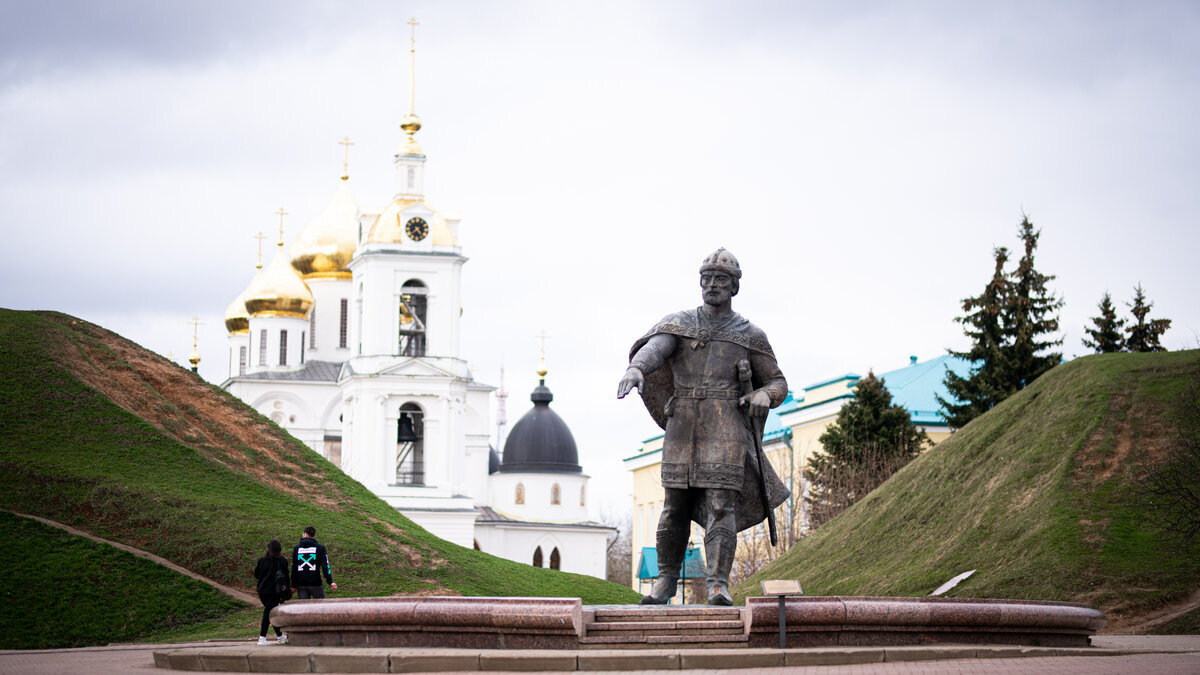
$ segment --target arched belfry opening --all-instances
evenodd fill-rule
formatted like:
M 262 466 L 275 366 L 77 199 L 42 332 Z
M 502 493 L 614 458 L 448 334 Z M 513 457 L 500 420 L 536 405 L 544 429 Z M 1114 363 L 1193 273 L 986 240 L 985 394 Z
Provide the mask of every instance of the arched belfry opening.
M 416 403 L 404 403 L 400 408 L 397 426 L 396 475 L 396 483 L 400 485 L 424 485 L 423 446 L 423 411 Z
M 426 324 L 428 305 L 428 289 L 424 283 L 417 279 L 408 279 L 402 286 L 399 305 L 398 355 L 417 357 L 426 356 Z

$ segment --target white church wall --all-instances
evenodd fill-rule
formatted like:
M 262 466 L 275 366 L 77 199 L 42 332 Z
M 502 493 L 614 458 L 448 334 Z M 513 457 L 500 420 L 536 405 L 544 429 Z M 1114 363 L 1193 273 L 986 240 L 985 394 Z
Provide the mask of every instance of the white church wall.
M 243 373 L 243 357 L 246 371 L 248 373 L 250 355 L 249 350 L 249 330 L 242 332 L 228 335 L 229 351 L 229 357 L 227 378 L 231 378 L 236 377 Z
M 471 481 L 463 463 L 466 452 L 464 445 L 465 431 L 461 401 L 465 394 L 465 383 L 456 379 L 415 375 L 390 375 L 386 373 L 352 376 L 343 386 L 346 404 L 343 415 L 349 415 L 353 423 L 343 434 L 343 469 L 378 495 L 394 498 L 410 495 L 416 497 L 470 495 Z M 401 406 L 408 403 L 419 405 L 423 415 L 424 435 L 423 444 L 424 486 L 396 485 L 397 437 Z
M 542 567 L 550 567 L 551 554 L 557 547 L 560 557 L 560 570 L 602 578 L 606 576 L 607 541 L 613 530 L 606 528 L 573 528 L 569 526 L 545 526 L 534 523 L 482 523 L 477 526 L 477 538 L 483 551 L 516 562 L 532 565 L 535 550 L 540 547 L 542 551 Z
M 588 477 L 582 474 L 550 473 L 499 472 L 491 475 L 491 506 L 504 515 L 519 519 L 550 523 L 576 523 L 588 520 L 587 506 L 580 504 L 580 492 L 585 489 Z M 559 486 L 560 504 L 552 504 L 552 491 L 555 484 Z M 517 484 L 523 487 L 524 503 L 517 503 Z
M 334 362 L 345 362 L 351 355 L 351 344 L 350 325 L 352 321 L 353 300 L 352 296 L 353 284 L 349 278 L 311 278 L 306 280 L 314 298 L 313 308 L 310 313 L 308 330 L 309 338 L 308 353 L 305 360 L 318 360 Z M 343 322 L 342 311 L 342 302 L 345 301 L 345 347 L 341 347 Z
M 306 318 L 298 318 L 287 316 L 251 316 L 249 320 L 249 364 L 246 373 L 269 372 L 283 372 L 299 369 L 306 358 L 308 322 Z M 281 342 L 286 332 L 286 350 L 281 349 Z

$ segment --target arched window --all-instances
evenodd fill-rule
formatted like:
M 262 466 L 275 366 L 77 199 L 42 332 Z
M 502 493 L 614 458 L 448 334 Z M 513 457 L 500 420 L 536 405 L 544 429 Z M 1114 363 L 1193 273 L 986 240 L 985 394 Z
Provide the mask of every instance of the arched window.
M 514 503 L 520 505 L 525 504 L 525 488 L 524 484 L 519 482 L 515 488 L 515 494 Z
M 408 167 L 407 172 L 407 188 L 410 190 L 414 189 L 415 183 L 415 169 L 412 167 Z
M 586 485 L 581 485 L 580 490 L 580 507 L 586 506 Z
M 558 549 L 556 546 L 551 553 L 550 558 L 550 569 L 557 570 L 561 570 L 561 557 Z
M 543 554 L 540 546 L 536 548 L 536 549 L 533 555 L 533 560 L 532 564 L 536 567 L 543 567 Z
M 416 279 L 411 279 L 404 282 L 399 301 L 398 355 L 419 357 L 426 355 L 426 326 L 428 290 L 424 283 Z
M 396 452 L 396 483 L 402 485 L 424 485 L 423 456 L 423 412 L 417 404 L 409 402 L 402 405 L 399 410 Z
M 553 505 L 561 505 L 561 489 L 558 483 L 554 483 L 551 488 L 551 492 L 550 503 Z
M 473 539 L 473 546 L 474 550 L 482 551 L 479 543 L 477 539 Z

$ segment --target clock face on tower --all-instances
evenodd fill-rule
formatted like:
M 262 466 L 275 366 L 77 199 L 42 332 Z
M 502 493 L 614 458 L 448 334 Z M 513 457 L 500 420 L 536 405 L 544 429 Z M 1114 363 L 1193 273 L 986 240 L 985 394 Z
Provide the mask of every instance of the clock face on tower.
M 429 227 L 426 221 L 419 217 L 415 217 L 408 220 L 405 226 L 405 233 L 414 241 L 421 241 L 429 234 Z

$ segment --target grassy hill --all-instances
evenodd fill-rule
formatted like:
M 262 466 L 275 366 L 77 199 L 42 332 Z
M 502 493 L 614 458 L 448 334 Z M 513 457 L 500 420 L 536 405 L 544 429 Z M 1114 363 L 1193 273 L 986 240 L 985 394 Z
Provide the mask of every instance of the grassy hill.
M 1186 414 L 1196 415 L 1200 351 L 1101 355 L 1082 358 L 1059 366 L 908 465 L 886 483 L 734 590 L 738 599 L 757 594 L 759 579 L 799 578 L 808 595 L 873 595 L 922 596 L 957 574 L 974 569 L 977 573 L 949 592 L 947 596 L 1072 601 L 1095 606 L 1109 613 L 1110 629 L 1116 629 L 1200 589 L 1200 540 L 1188 551 L 1161 527 L 1163 515 L 1145 492 L 1148 479 L 1163 470 L 1168 448 L 1184 433 L 1200 434 L 1183 423 Z
M 98 326 L 59 313 L 0 310 L 0 473 L 0 508 L 42 516 L 150 552 L 224 584 L 253 593 L 252 566 L 272 537 L 289 544 L 310 523 L 329 549 L 340 596 L 371 596 L 401 594 L 523 595 L 582 597 L 586 603 L 624 603 L 638 599 L 632 590 L 591 577 L 562 573 L 503 560 L 440 540 L 413 523 L 257 412 L 186 370 Z M 8 583 L 19 588 L 34 580 L 20 569 L 10 572 Z M 246 627 L 246 617 L 235 617 L 232 625 Z M 122 593 L 138 594 L 139 589 L 123 585 Z M 22 621 L 19 613 L 3 621 Z M 96 583 L 112 582 L 99 574 Z

